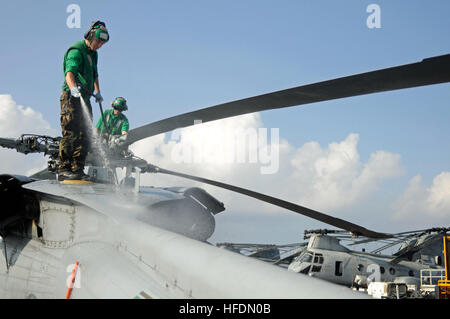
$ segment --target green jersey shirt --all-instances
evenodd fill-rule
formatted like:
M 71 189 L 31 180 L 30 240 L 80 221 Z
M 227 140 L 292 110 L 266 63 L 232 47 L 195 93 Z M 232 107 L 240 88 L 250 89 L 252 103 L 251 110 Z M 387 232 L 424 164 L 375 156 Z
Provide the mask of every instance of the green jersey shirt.
M 113 115 L 114 109 L 109 109 L 104 111 L 104 117 L 109 129 L 111 135 L 121 135 L 123 130 L 124 131 L 128 132 L 129 128 L 129 123 L 127 117 L 121 113 L 117 115 Z M 100 134 L 106 133 L 106 129 L 103 123 L 103 119 L 104 118 L 100 117 L 97 123 L 96 128 L 99 130 Z
M 84 92 L 90 95 L 94 90 L 94 83 L 98 76 L 97 65 L 98 55 L 96 51 L 91 51 L 86 45 L 84 41 L 79 41 L 72 45 L 67 51 L 64 57 L 63 66 L 64 78 L 68 72 L 72 72 L 75 76 L 77 83 L 81 85 Z M 70 91 L 64 79 L 64 82 L 62 88 L 66 91 Z

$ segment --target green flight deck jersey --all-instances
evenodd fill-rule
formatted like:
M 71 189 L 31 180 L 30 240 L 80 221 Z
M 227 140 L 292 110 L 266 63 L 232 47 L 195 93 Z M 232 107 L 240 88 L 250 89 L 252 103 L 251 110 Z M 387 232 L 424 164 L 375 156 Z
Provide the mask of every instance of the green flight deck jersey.
M 75 76 L 76 82 L 82 86 L 82 94 L 90 96 L 94 90 L 94 83 L 98 76 L 97 67 L 98 55 L 96 51 L 91 51 L 86 45 L 84 40 L 75 43 L 69 48 L 64 56 L 63 66 L 64 78 L 68 72 L 72 72 Z M 65 91 L 70 91 L 65 79 L 62 88 Z
M 121 135 L 123 130 L 124 131 L 128 132 L 129 128 L 129 122 L 126 116 L 121 113 L 117 115 L 113 115 L 114 109 L 109 109 L 104 111 L 104 117 L 110 131 L 110 135 Z M 103 123 L 102 117 L 100 117 L 97 123 L 96 127 L 99 131 L 101 135 L 106 133 L 106 129 Z

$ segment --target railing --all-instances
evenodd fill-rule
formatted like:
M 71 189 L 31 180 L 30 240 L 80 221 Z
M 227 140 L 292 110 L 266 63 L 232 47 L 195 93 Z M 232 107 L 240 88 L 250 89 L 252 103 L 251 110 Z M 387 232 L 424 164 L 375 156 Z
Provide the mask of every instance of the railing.
M 445 276 L 445 269 L 422 269 L 420 272 L 420 276 L 421 288 L 433 288 L 438 285 L 439 281 L 445 281 L 446 277 Z

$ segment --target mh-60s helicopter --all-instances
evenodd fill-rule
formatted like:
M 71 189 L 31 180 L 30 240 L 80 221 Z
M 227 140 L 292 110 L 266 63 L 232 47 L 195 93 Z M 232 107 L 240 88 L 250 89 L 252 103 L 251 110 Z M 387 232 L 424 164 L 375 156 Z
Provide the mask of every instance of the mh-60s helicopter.
M 139 174 L 147 172 L 169 174 L 209 184 L 249 196 L 321 221 L 350 232 L 354 235 L 372 238 L 393 238 L 392 234 L 380 233 L 284 200 L 220 182 L 167 170 L 150 164 L 127 151 L 126 147 L 138 140 L 194 124 L 197 119 L 206 122 L 249 113 L 378 92 L 450 82 L 450 55 L 426 59 L 421 62 L 349 76 L 275 92 L 206 108 L 148 124 L 130 131 L 127 140 L 114 147 L 116 140 L 112 139 L 104 150 L 105 154 L 93 152 L 87 160 L 91 166 L 88 173 L 94 181 L 88 184 L 56 181 L 54 171 L 59 138 L 25 135 L 18 139 L 0 139 L 0 145 L 25 153 L 42 152 L 50 156 L 48 169 L 28 177 L 8 174 L 0 175 L 0 198 L 4 206 L 0 218 L 0 234 L 2 238 L 4 262 L 0 262 L 0 298 L 61 298 L 68 296 L 75 298 L 218 298 L 356 298 L 365 296 L 348 289 L 319 279 L 300 275 L 214 247 L 205 242 L 213 233 L 215 225 L 214 215 L 225 209 L 222 203 L 200 188 L 165 188 L 143 187 L 139 185 Z M 79 276 L 75 283 L 75 289 L 67 291 L 67 280 L 72 271 Z M 113 170 L 119 167 L 126 168 L 125 180 L 118 182 Z

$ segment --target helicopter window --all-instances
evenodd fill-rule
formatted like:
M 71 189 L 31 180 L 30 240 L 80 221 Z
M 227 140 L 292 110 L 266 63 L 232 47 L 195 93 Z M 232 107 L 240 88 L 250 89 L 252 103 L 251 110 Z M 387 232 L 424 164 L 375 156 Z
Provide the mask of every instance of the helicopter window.
M 380 267 L 380 273 L 383 274 L 385 273 L 385 268 L 384 267 Z
M 395 275 L 396 272 L 394 268 L 390 268 L 389 271 L 389 272 L 391 275 Z
M 321 254 L 315 254 L 314 257 L 314 263 L 323 264 L 324 258 L 323 260 L 323 255 Z
M 313 265 L 311 271 L 312 272 L 320 272 L 321 270 L 321 266 L 319 266 Z
M 338 276 L 342 276 L 342 261 L 336 261 L 335 266 L 335 275 Z
M 414 273 L 411 269 L 409 272 L 409 276 L 414 277 Z
M 311 266 L 307 266 L 307 267 L 300 271 L 300 273 L 307 274 L 309 273 L 310 267 Z
M 304 262 L 311 263 L 313 259 L 313 258 L 312 254 L 308 252 L 309 253 L 304 254 L 299 260 L 300 262 Z
M 359 272 L 363 272 L 364 268 L 364 265 L 360 264 L 358 264 L 357 269 Z

